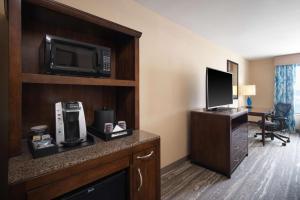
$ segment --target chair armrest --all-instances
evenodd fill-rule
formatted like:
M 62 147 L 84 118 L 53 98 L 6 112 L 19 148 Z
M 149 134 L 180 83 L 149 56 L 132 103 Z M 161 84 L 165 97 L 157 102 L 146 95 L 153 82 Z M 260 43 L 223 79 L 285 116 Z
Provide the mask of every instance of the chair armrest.
M 273 120 L 274 116 L 275 117 L 273 113 L 268 114 L 266 116 L 266 120 L 274 121 Z
M 266 119 L 269 120 L 270 117 L 271 121 L 284 121 L 289 119 L 286 117 L 280 116 L 276 116 L 273 114 L 268 114 L 270 115 L 266 115 Z
M 272 118 L 273 120 L 277 120 L 284 121 L 289 119 L 287 117 L 273 116 Z

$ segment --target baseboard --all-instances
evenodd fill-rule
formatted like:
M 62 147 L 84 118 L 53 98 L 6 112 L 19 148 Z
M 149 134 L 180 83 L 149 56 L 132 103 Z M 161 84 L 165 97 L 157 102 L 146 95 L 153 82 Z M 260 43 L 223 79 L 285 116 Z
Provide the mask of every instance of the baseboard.
M 161 172 L 161 174 L 163 174 L 167 172 L 181 164 L 188 160 L 189 160 L 189 156 L 188 155 L 184 157 L 164 167 L 160 170 Z

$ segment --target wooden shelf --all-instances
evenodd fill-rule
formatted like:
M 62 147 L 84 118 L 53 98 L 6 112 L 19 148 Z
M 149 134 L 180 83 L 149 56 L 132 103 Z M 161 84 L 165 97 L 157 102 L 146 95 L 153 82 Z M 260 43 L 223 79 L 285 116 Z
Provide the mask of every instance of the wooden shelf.
M 38 124 L 47 124 L 54 137 L 55 121 L 53 117 L 53 104 L 59 101 L 81 101 L 84 105 L 85 116 L 87 124 L 91 124 L 94 120 L 94 111 L 103 107 L 107 107 L 114 110 L 117 119 L 125 120 L 128 127 L 139 130 L 139 38 L 142 33 L 132 29 L 84 12 L 54 1 L 46 0 L 6 0 L 9 18 L 7 26 L 9 29 L 8 51 L 10 56 L 7 68 L 9 80 L 5 80 L 10 87 L 8 97 L 5 99 L 9 102 L 8 109 L 8 113 L 10 113 L 10 119 L 7 125 L 9 140 L 8 138 L 9 157 L 21 154 L 22 150 L 21 145 L 22 138 L 29 137 L 28 132 L 29 128 Z M 84 77 L 44 74 L 40 74 L 40 58 L 39 50 L 46 34 L 53 34 L 57 36 L 91 44 L 107 47 L 111 49 L 111 61 L 112 77 L 106 78 Z M 35 101 L 35 97 L 38 97 L 38 101 Z
M 37 74 L 27 73 L 22 73 L 22 82 L 25 83 L 49 84 L 72 85 L 83 85 L 104 86 L 111 86 L 130 87 L 134 87 L 136 86 L 136 82 L 132 80 L 122 80 L 112 79 L 100 78 L 80 77 L 69 76 L 57 75 Z

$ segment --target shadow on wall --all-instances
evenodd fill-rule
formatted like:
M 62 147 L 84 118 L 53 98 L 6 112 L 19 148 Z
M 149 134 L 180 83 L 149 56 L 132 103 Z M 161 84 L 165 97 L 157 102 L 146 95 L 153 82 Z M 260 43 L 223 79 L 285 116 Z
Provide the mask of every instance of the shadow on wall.
M 206 82 L 206 67 L 203 67 L 198 70 L 202 72 L 188 74 L 187 79 L 187 84 L 188 92 L 187 90 L 189 108 L 191 109 L 196 108 L 205 107 L 206 105 L 206 88 L 205 90 L 206 85 L 205 80 Z
M 161 137 L 161 145 L 162 167 L 171 163 L 180 158 L 187 156 L 189 152 L 188 146 L 190 132 L 189 128 L 190 120 L 190 111 L 195 108 L 204 107 L 206 102 L 205 85 L 206 67 L 182 64 L 182 65 L 174 64 L 170 61 L 164 60 L 166 67 L 151 65 L 144 61 L 141 65 L 141 90 L 140 95 L 141 101 L 141 128 L 148 131 L 158 133 Z M 149 76 L 149 74 L 155 74 L 155 76 Z
M 166 67 L 152 66 L 151 67 L 144 64 L 141 70 L 141 92 L 140 96 L 141 100 L 141 128 L 148 131 L 158 133 L 161 137 L 161 145 L 162 167 L 163 167 L 188 154 L 188 118 L 187 113 L 190 109 L 192 104 L 200 101 L 199 97 L 201 92 L 201 80 L 201 75 L 203 70 L 199 69 L 199 73 L 195 73 L 195 70 L 182 70 L 187 68 L 187 66 Z M 191 102 L 191 100 L 196 98 L 198 101 Z M 150 76 L 147 74 L 155 74 L 155 76 Z

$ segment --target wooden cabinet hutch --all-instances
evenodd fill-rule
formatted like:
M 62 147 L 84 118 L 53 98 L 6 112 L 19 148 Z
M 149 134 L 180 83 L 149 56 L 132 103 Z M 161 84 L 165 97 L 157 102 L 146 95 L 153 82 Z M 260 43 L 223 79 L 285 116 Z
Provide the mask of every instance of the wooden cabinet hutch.
M 39 124 L 48 124 L 50 132 L 54 133 L 54 103 L 60 101 L 69 101 L 74 100 L 83 102 L 87 124 L 92 124 L 94 111 L 105 106 L 115 110 L 117 119 L 126 120 L 127 126 L 136 130 L 139 129 L 139 39 L 142 33 L 112 22 L 50 0 L 8 0 L 6 4 L 6 12 L 8 20 L 9 44 L 9 107 L 9 116 L 8 153 L 10 158 L 22 155 L 22 140 L 28 137 L 27 133 L 30 127 Z M 128 167 L 130 172 L 130 199 L 160 199 L 160 143 L 159 138 L 153 141 L 144 143 L 107 155 L 103 158 L 96 159 L 39 177 L 26 182 L 10 185 L 10 197 L 33 199 L 44 199 L 53 198 L 111 173 L 119 169 Z M 40 73 L 39 58 L 39 48 L 43 38 L 47 34 L 54 35 L 80 41 L 111 48 L 111 59 L 112 75 L 108 78 L 98 78 L 44 74 Z M 43 196 L 45 191 L 49 191 L 50 196 Z M 143 178 L 143 188 L 141 184 L 141 175 Z

